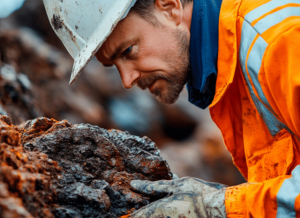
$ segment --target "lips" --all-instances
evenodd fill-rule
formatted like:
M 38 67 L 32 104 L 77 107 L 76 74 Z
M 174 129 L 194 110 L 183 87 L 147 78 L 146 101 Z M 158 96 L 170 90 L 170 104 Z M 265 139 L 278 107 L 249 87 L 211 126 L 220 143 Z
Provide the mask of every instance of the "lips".
M 150 92 L 153 90 L 155 83 L 157 80 L 155 80 L 151 83 L 153 84 L 150 84 L 150 86 L 148 88 Z

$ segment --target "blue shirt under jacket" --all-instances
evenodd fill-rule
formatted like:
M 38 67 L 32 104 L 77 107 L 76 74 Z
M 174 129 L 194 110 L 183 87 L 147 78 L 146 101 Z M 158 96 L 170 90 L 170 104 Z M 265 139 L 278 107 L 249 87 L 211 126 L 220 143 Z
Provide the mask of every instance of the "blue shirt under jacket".
M 219 16 L 222 0 L 193 0 L 193 7 L 191 27 L 190 50 L 191 69 L 188 78 L 187 86 L 189 97 L 189 101 L 193 104 L 203 109 L 205 109 L 212 101 L 214 97 L 217 72 L 218 44 L 218 34 Z

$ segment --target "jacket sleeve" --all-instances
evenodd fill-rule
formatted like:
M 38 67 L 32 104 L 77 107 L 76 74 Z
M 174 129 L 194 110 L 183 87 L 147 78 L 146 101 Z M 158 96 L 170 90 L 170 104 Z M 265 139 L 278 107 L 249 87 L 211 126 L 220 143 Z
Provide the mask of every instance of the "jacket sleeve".
M 268 100 L 277 118 L 288 127 L 290 132 L 297 137 L 296 141 L 300 139 L 300 26 L 297 25 L 280 34 L 269 46 L 264 56 L 263 64 L 263 68 L 259 76 L 259 81 Z M 227 217 L 292 217 L 300 217 L 300 164 L 292 170 L 291 175 L 280 176 L 263 182 L 253 183 L 248 183 L 238 186 L 228 187 L 226 191 L 225 202 Z M 295 152 L 300 151 L 299 144 L 299 140 L 295 145 L 296 147 Z
M 263 218 L 270 218 L 274 217 L 278 218 L 293 217 L 300 217 L 300 164 L 292 170 L 292 175 L 281 176 L 264 182 L 256 183 L 247 183 L 237 186 L 227 187 L 225 194 L 225 201 L 226 213 L 228 218 L 256 217 Z
M 300 25 L 297 25 L 284 32 L 271 44 L 266 52 L 263 64 L 264 70 L 259 76 L 260 82 L 263 87 L 263 90 L 273 110 L 279 119 L 300 139 Z

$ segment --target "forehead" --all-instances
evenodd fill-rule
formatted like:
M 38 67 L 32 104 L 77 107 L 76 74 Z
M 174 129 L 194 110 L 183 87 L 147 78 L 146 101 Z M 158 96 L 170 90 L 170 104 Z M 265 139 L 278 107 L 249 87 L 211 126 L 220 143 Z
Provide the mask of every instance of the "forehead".
M 131 46 L 130 43 L 143 35 L 143 30 L 146 26 L 144 25 L 149 25 L 146 21 L 135 13 L 131 12 L 130 12 L 126 18 L 119 22 L 113 31 L 106 40 L 103 44 L 98 51 L 96 55 L 99 61 L 103 63 L 104 64 L 108 62 L 110 58 L 117 48 L 121 46 L 122 45 L 127 46 L 125 45 Z

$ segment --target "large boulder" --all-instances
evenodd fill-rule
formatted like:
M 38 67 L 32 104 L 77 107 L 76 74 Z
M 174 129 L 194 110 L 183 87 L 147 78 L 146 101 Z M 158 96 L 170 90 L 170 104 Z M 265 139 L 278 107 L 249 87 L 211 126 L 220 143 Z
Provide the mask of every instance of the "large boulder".
M 131 191 L 129 183 L 134 179 L 151 180 L 172 179 L 172 174 L 166 161 L 161 157 L 155 143 L 146 137 L 138 137 L 116 130 L 107 130 L 88 124 L 73 125 L 65 120 L 59 122 L 53 119 L 41 118 L 30 120 L 18 127 L 12 125 L 10 119 L 5 116 L 1 116 L 0 127 L 1 150 L 0 159 L 1 163 L 0 170 L 0 192 L 5 194 L 0 195 L 0 212 L 13 214 L 13 217 L 91 217 L 119 217 L 150 203 L 155 200 Z M 6 205 L 9 198 L 19 209 L 15 207 L 13 211 Z

